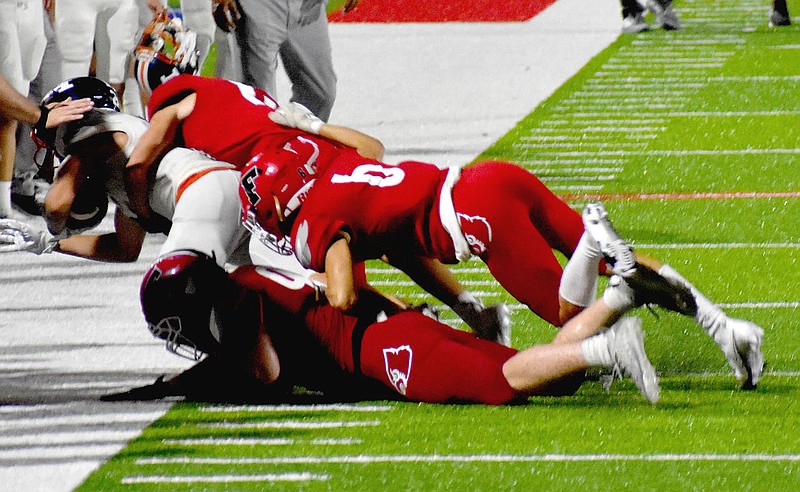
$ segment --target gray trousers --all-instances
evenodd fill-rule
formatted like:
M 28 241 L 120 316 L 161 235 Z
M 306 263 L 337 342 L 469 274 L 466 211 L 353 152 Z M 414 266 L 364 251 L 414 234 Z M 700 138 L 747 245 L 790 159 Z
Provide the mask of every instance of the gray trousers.
M 276 73 L 279 55 L 292 85 L 292 101 L 302 104 L 323 120 L 328 121 L 336 95 L 336 77 L 333 68 L 327 17 L 325 11 L 326 2 L 322 0 L 240 0 L 242 18 L 236 30 L 239 47 L 241 51 L 243 81 L 247 84 L 257 86 L 276 98 Z

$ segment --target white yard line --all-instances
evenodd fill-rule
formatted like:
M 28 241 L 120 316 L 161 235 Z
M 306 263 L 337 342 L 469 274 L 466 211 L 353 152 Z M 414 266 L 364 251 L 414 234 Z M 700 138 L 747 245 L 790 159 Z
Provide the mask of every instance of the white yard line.
M 650 462 L 707 461 L 764 462 L 800 462 L 800 454 L 750 454 L 732 453 L 730 454 L 550 454 L 528 455 L 491 454 L 469 455 L 441 455 L 437 454 L 385 455 L 319 456 L 296 456 L 261 458 L 189 457 L 149 458 L 141 458 L 136 461 L 136 465 L 163 465 L 170 464 L 193 465 L 246 465 L 257 464 L 261 465 L 288 464 L 360 464 L 383 463 L 434 463 L 439 462 L 462 463 L 529 463 L 552 462 L 604 462 L 637 461 Z

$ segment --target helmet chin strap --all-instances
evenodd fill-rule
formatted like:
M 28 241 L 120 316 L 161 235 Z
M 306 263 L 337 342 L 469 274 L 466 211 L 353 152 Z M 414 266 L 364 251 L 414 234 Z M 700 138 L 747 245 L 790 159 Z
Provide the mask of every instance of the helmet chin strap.
M 279 200 L 278 197 L 273 194 L 272 196 L 274 200 L 275 208 L 277 213 L 278 221 L 281 223 L 285 222 L 286 219 Z

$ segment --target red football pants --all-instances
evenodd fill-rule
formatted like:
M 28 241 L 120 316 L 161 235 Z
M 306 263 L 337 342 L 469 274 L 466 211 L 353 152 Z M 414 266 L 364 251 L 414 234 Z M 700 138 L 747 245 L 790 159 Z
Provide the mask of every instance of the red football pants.
M 481 239 L 487 248 L 480 256 L 498 282 L 515 298 L 529 307 L 534 313 L 555 326 L 560 326 L 558 292 L 562 269 L 552 250 L 557 250 L 569 258 L 575 250 L 584 230 L 581 216 L 555 195 L 533 174 L 512 163 L 488 161 L 465 167 L 453 190 L 454 209 L 460 214 L 483 217 L 491 229 L 491 235 L 486 234 Z M 478 226 L 473 233 L 480 236 L 482 230 Z
M 513 402 L 524 395 L 509 386 L 502 372 L 503 364 L 518 351 L 496 343 L 476 338 L 473 334 L 451 328 L 417 312 L 403 312 L 384 321 L 370 325 L 364 333 L 360 354 L 360 367 L 363 375 L 381 382 L 410 400 L 431 403 L 474 403 L 497 405 Z

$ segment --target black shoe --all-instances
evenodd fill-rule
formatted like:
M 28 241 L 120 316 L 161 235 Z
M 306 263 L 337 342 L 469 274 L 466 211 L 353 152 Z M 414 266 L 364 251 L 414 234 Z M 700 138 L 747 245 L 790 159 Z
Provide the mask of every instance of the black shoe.
M 790 15 L 789 14 L 787 5 L 785 0 L 774 0 L 771 12 L 769 24 L 770 27 L 781 26 L 787 26 L 791 25 Z
M 11 200 L 14 205 L 29 215 L 38 216 L 42 216 L 42 206 L 36 199 L 34 195 L 24 195 L 11 192 Z
M 636 268 L 623 279 L 633 291 L 635 304 L 638 306 L 647 304 L 658 305 L 666 309 L 685 315 L 694 317 L 697 312 L 697 304 L 690 290 L 685 286 L 661 275 L 647 266 L 637 263 Z

